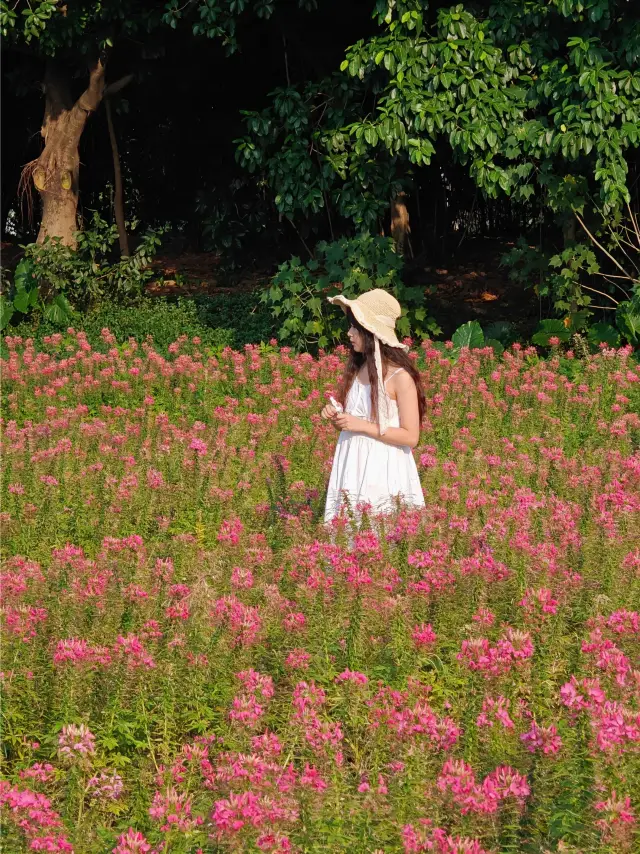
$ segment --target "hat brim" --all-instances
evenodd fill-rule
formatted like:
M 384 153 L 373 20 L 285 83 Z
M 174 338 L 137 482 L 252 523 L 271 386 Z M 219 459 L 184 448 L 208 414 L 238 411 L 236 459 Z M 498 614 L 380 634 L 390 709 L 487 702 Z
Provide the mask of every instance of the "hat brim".
M 340 305 L 345 313 L 350 309 L 358 323 L 378 338 L 383 343 L 391 347 L 407 350 L 410 349 L 398 340 L 394 330 L 381 330 L 380 325 L 375 322 L 375 318 L 363 309 L 361 304 L 356 300 L 351 300 L 341 295 L 326 298 L 333 305 Z

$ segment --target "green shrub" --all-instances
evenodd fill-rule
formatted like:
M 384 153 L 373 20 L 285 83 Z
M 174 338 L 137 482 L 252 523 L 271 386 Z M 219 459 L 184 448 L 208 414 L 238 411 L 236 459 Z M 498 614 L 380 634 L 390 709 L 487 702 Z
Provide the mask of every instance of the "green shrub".
M 424 289 L 405 286 L 401 279 L 403 260 L 393 249 L 393 242 L 389 239 L 363 234 L 355 238 L 344 238 L 331 243 L 321 242 L 316 246 L 316 257 L 305 264 L 296 257 L 281 265 L 272 282 L 271 288 L 262 293 L 262 301 L 269 306 L 273 317 L 281 324 L 277 337 L 301 349 L 324 347 L 338 343 L 344 333 L 343 315 L 327 302 L 327 297 L 339 294 L 352 298 L 374 288 L 384 288 L 393 294 L 403 306 L 403 314 L 396 324 L 400 337 L 411 336 L 420 339 L 441 332 L 434 320 L 428 316 L 424 303 Z
M 46 239 L 43 244 L 29 244 L 23 247 L 24 256 L 16 267 L 12 280 L 3 283 L 3 293 L 0 297 L 0 330 L 5 329 L 18 313 L 25 315 L 42 315 L 44 319 L 57 327 L 65 326 L 75 319 L 74 309 L 84 310 L 99 300 L 130 300 L 139 297 L 147 284 L 155 275 L 150 263 L 160 244 L 160 230 L 147 230 L 134 253 L 115 262 L 111 261 L 118 236 L 116 226 L 107 224 L 98 214 L 94 212 L 91 228 L 77 234 L 77 246 L 75 250 L 61 243 L 60 238 Z
M 257 294 L 238 294 L 191 298 L 181 297 L 174 301 L 166 298 L 145 297 L 129 305 L 110 301 L 101 303 L 85 313 L 75 317 L 71 323 L 75 329 L 85 332 L 90 343 L 96 345 L 101 343 L 101 329 L 108 328 L 120 343 L 132 338 L 141 343 L 149 336 L 153 338 L 155 347 L 165 353 L 168 346 L 181 336 L 199 337 L 204 345 L 217 349 L 227 346 L 241 349 L 245 344 L 266 341 L 273 335 L 272 324 L 264 309 L 260 308 Z M 37 317 L 11 328 L 11 334 L 34 339 L 38 344 L 44 337 L 61 331 L 59 326 L 42 316 Z

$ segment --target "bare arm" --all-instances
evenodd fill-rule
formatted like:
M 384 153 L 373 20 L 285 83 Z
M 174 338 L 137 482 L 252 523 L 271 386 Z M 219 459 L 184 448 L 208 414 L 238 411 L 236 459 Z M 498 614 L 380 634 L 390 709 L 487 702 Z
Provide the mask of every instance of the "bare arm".
M 388 427 L 384 435 L 380 435 L 379 424 L 344 413 L 340 413 L 332 419 L 335 426 L 340 429 L 358 433 L 375 438 L 389 445 L 414 448 L 418 444 L 420 431 L 418 400 L 417 392 L 414 381 L 406 371 L 402 371 L 391 379 L 387 390 L 395 393 L 399 411 L 400 427 Z

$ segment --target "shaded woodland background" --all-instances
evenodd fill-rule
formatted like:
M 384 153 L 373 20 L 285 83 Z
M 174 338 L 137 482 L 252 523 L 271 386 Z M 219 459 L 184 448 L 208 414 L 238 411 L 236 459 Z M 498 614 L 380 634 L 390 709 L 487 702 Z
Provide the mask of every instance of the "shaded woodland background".
M 150 294 L 227 292 L 259 286 L 292 254 L 308 258 L 317 242 L 356 234 L 358 226 L 335 210 L 294 218 L 282 215 L 261 173 L 252 174 L 238 161 L 237 142 L 247 131 L 242 111 L 261 111 L 271 106 L 273 89 L 299 86 L 335 75 L 349 47 L 374 36 L 381 29 L 372 16 L 372 0 L 322 0 L 314 11 L 287 0 L 273 4 L 270 17 L 239 16 L 233 33 L 239 49 L 230 56 L 219 39 L 195 35 L 191 26 L 154 30 L 148 38 L 123 38 L 109 51 L 107 73 L 110 82 L 131 74 L 133 79 L 111 100 L 123 179 L 124 204 L 132 250 L 147 227 L 165 229 Z M 432 310 L 446 334 L 468 318 L 517 319 L 529 326 L 554 312 L 553 298 L 511 280 L 499 260 L 520 238 L 548 254 L 567 246 L 567 225 L 538 194 L 517 202 L 503 194 L 490 199 L 443 139 L 437 139 L 431 162 L 411 171 L 411 191 L 405 196 L 411 231 L 405 253 L 407 281 L 430 290 Z M 5 264 L 20 256 L 19 245 L 36 241 L 41 203 L 29 180 L 20 185 L 22 169 L 42 152 L 43 79 L 46 60 L 33 45 L 8 42 L 3 53 L 2 146 L 2 234 Z M 88 119 L 80 144 L 79 217 L 88 224 L 95 211 L 109 223 L 114 221 L 114 169 L 104 103 Z M 57 60 L 70 76 L 74 98 L 86 87 L 88 57 L 83 63 L 74 50 L 58 53 Z M 628 151 L 626 182 L 636 208 L 638 197 L 638 149 Z M 390 235 L 392 197 L 385 202 L 387 213 L 377 218 L 375 232 Z M 442 5 L 419 4 L 432 25 Z M 491 12 L 487 3 L 468 3 L 470 11 Z

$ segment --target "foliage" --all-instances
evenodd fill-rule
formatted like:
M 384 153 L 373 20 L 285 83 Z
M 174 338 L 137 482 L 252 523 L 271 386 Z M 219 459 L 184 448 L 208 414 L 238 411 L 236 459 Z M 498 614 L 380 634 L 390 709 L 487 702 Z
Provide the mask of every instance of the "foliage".
M 87 311 L 73 317 L 72 323 L 76 332 L 82 332 L 93 347 L 101 348 L 103 344 L 102 331 L 109 328 L 120 344 L 131 339 L 140 344 L 152 339 L 159 351 L 166 355 L 169 346 L 178 339 L 199 340 L 202 346 L 217 352 L 225 347 L 239 348 L 249 343 L 267 342 L 273 335 L 272 325 L 264 311 L 255 311 L 259 303 L 257 294 L 230 293 L 211 297 L 177 298 L 144 297 L 131 303 L 102 300 Z M 11 328 L 11 334 L 30 339 L 40 348 L 44 339 L 61 330 L 42 316 Z M 63 340 L 75 340 L 65 332 Z
M 484 346 L 484 336 L 483 331 L 480 325 L 477 321 L 471 321 L 462 325 L 453 333 L 452 342 L 454 346 L 454 350 L 459 352 L 464 348 L 472 349 Z
M 194 296 L 194 303 L 200 323 L 213 327 L 218 326 L 232 331 L 232 347 L 241 348 L 248 344 L 265 343 L 276 336 L 276 325 L 270 315 L 265 311 L 262 301 L 262 291 L 231 291 L 211 296 Z
M 85 309 L 92 303 L 106 298 L 113 300 L 135 299 L 141 295 L 145 286 L 155 275 L 150 263 L 160 245 L 162 229 L 149 230 L 143 235 L 135 252 L 115 262 L 111 261 L 118 238 L 116 226 L 108 224 L 94 213 L 91 228 L 77 234 L 77 250 L 64 245 L 59 238 L 46 238 L 44 243 L 23 246 L 24 256 L 16 268 L 8 302 L 4 303 L 1 328 L 5 328 L 16 310 L 25 314 L 31 311 L 41 311 L 46 319 L 57 325 L 65 325 L 72 317 L 74 308 Z
M 54 324 L 59 325 L 68 321 L 74 313 L 64 293 L 60 292 L 56 293 L 55 288 L 47 286 L 38 275 L 39 269 L 31 258 L 25 257 L 18 264 L 14 272 L 13 283 L 3 282 L 3 288 L 7 287 L 7 293 L 0 294 L 0 330 L 5 329 L 17 312 L 26 315 L 33 311 L 42 313 L 47 320 Z
M 425 342 L 420 359 L 427 400 L 426 428 L 416 454 L 427 503 L 425 510 L 366 520 L 359 531 L 345 518 L 332 531 L 317 522 L 337 434 L 318 415 L 324 399 L 334 391 L 343 351 L 319 358 L 257 347 L 212 356 L 204 346 L 177 340 L 166 354 L 130 343 L 119 347 L 106 329 L 97 354 L 82 335 L 52 335 L 38 353 L 32 344 L 11 339 L 2 369 L 6 416 L 3 430 L 2 511 L 3 778 L 0 784 L 3 844 L 7 851 L 54 850 L 83 854 L 288 852 L 535 852 L 552 851 L 629 854 L 637 851 L 640 772 L 637 681 L 640 565 L 637 536 L 640 367 L 629 358 L 629 348 L 576 360 L 580 385 L 568 381 L 560 358 L 539 359 L 531 348 L 513 347 L 499 357 L 488 349 L 463 349 L 455 365 Z
M 373 209 L 367 192 L 390 170 L 397 180 L 406 180 L 412 169 L 430 164 L 441 139 L 488 197 L 504 193 L 522 203 L 538 193 L 547 209 L 570 216 L 573 208 L 583 209 L 590 193 L 598 197 L 606 214 L 629 201 L 626 154 L 640 144 L 640 30 L 637 11 L 621 0 L 597 0 L 587 11 L 579 0 L 549 3 L 544 0 L 505 0 L 442 8 L 417 0 L 395 4 L 377 0 L 375 15 L 380 31 L 348 48 L 341 69 L 351 82 L 275 92 L 272 105 L 266 112 L 248 116 L 249 136 L 239 144 L 239 155 L 252 168 L 260 167 L 289 214 L 320 204 L 331 181 L 326 166 L 331 165 L 349 188 L 351 180 L 367 169 L 366 191 L 354 200 L 353 221 L 366 222 Z M 381 203 L 389 195 L 373 194 Z
M 507 343 L 513 332 L 511 325 L 507 323 L 501 325 L 493 323 L 495 338 L 490 335 L 492 325 L 487 326 L 487 331 L 483 330 L 479 322 L 474 320 L 461 325 L 455 330 L 450 341 L 445 343 L 439 342 L 430 342 L 429 346 L 453 361 L 458 361 L 465 351 L 472 350 L 480 350 L 490 347 L 499 356 L 505 349 L 503 342 Z
M 414 337 L 420 339 L 439 331 L 433 319 L 427 316 L 423 288 L 405 286 L 400 278 L 404 260 L 394 251 L 392 240 L 373 236 L 364 233 L 353 239 L 344 238 L 331 243 L 321 242 L 317 245 L 315 258 L 305 264 L 297 256 L 281 266 L 272 281 L 271 287 L 263 293 L 262 301 L 271 307 L 272 316 L 282 323 L 279 332 L 279 337 L 299 348 L 317 347 L 324 348 L 339 341 L 344 332 L 344 323 L 340 313 L 326 299 L 340 293 L 351 299 L 373 288 L 384 288 L 393 293 L 403 307 L 403 315 L 397 322 L 396 327 L 401 337 Z
M 621 333 L 629 342 L 635 346 L 640 346 L 640 292 L 636 291 L 630 300 L 621 303 L 616 310 L 616 323 Z
M 221 255 L 222 267 L 228 270 L 233 270 L 240 266 L 239 252 L 244 246 L 247 237 L 259 235 L 267 229 L 269 217 L 266 206 L 255 199 L 248 190 L 248 179 L 233 179 L 227 189 L 216 187 L 209 191 L 199 191 L 196 201 L 195 212 L 201 218 L 204 250 Z
M 553 339 L 555 339 L 559 342 L 568 342 L 571 338 L 571 332 L 563 321 L 558 319 L 545 319 L 540 322 L 538 329 L 532 337 L 532 343 L 542 346 L 550 346 Z
M 36 48 L 46 56 L 56 56 L 61 49 L 70 48 L 82 53 L 111 48 L 119 38 L 127 39 L 148 34 L 160 27 L 176 29 L 183 20 L 188 21 L 194 35 L 220 39 L 229 54 L 238 49 L 237 30 L 238 19 L 249 12 L 259 18 L 269 18 L 274 10 L 275 0 L 199 0 L 195 3 L 182 4 L 175 0 L 167 0 L 162 4 L 138 2 L 131 0 L 108 0 L 97 5 L 86 0 L 62 7 L 54 0 L 22 0 L 12 3 L 0 0 L 0 31 L 4 38 L 14 38 L 17 42 Z M 315 9 L 315 0 L 299 0 L 300 8 Z
M 567 336 L 576 331 L 588 330 L 591 342 L 603 341 L 613 344 L 618 334 L 633 345 L 637 345 L 638 299 L 640 292 L 640 233 L 636 216 L 629 207 L 626 216 L 618 211 L 606 218 L 601 212 L 595 225 L 589 226 L 576 211 L 576 217 L 587 239 L 583 242 L 571 241 L 562 251 L 555 254 L 546 253 L 521 238 L 513 248 L 503 256 L 502 263 L 509 267 L 511 277 L 525 286 L 532 286 L 540 297 L 551 297 L 555 310 L 564 318 L 556 325 L 563 326 Z M 599 323 L 592 327 L 591 320 L 596 310 L 612 312 L 612 321 L 617 325 Z M 541 343 L 544 330 L 541 329 L 534 343 Z M 604 332 L 606 326 L 612 331 Z
M 279 214 L 293 222 L 324 212 L 330 232 L 340 224 L 332 219 L 338 217 L 353 223 L 357 230 L 376 232 L 387 211 L 390 197 L 395 195 L 407 184 L 394 161 L 371 150 L 357 158 L 349 149 L 349 135 L 346 131 L 328 132 L 326 128 L 342 128 L 356 119 L 360 108 L 360 85 L 337 73 L 327 78 L 305 84 L 300 90 L 292 86 L 271 92 L 271 105 L 261 112 L 243 111 L 248 135 L 236 141 L 236 156 L 239 163 L 263 182 L 272 192 L 274 204 Z
M 483 331 L 485 338 L 499 341 L 505 347 L 513 343 L 517 339 L 516 330 L 514 324 L 509 321 L 499 320 L 501 321 L 494 321 L 486 325 Z

